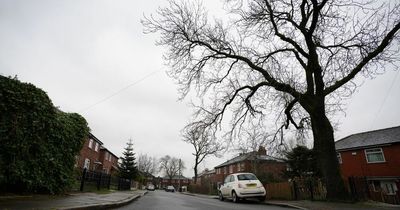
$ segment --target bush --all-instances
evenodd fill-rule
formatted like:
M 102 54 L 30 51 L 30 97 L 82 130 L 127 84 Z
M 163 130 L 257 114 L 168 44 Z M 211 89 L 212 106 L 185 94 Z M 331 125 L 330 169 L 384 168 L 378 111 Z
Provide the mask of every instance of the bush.
M 51 101 L 45 92 L 31 84 L 23 83 L 17 80 L 0 76 L 0 187 L 1 191 L 17 192 L 59 193 L 66 190 L 72 183 L 75 158 L 88 135 L 89 130 L 86 120 L 78 114 L 72 113 L 65 113 L 54 107 Z

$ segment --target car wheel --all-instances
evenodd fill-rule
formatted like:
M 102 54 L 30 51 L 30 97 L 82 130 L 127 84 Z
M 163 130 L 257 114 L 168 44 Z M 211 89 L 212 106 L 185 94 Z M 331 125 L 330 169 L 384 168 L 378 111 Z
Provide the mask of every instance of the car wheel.
M 239 199 L 235 191 L 232 191 L 232 201 L 235 203 L 239 202 Z
M 219 191 L 219 200 L 222 201 L 224 200 L 224 198 L 221 191 Z

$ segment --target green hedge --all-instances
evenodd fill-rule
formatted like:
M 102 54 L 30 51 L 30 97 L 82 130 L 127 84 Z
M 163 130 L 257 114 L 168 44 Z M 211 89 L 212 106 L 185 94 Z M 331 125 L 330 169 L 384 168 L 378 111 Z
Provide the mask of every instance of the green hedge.
M 89 131 L 86 120 L 81 116 L 75 113 L 65 113 L 55 108 L 50 99 L 45 92 L 31 84 L 23 83 L 17 80 L 4 77 L 0 75 L 0 191 L 6 192 L 61 193 L 68 189 L 71 185 L 73 181 L 73 173 L 75 157 L 79 152 Z

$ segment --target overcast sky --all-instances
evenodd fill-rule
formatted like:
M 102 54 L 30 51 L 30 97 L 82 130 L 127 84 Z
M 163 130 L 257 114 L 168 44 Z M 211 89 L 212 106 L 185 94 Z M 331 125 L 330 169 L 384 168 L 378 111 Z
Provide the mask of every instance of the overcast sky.
M 77 112 L 86 118 L 93 134 L 103 142 L 105 146 L 117 155 L 121 155 L 128 139 L 132 138 L 136 154 L 145 153 L 151 156 L 161 157 L 168 154 L 183 159 L 187 167 L 184 175 L 191 177 L 193 164 L 192 147 L 181 140 L 180 131 L 187 122 L 191 112 L 186 101 L 178 101 L 177 87 L 165 72 L 166 68 L 162 59 L 163 48 L 155 46 L 156 34 L 143 34 L 143 27 L 140 22 L 143 14 L 150 15 L 158 7 L 166 4 L 165 0 L 152 0 L 140 1 L 122 0 L 104 1 L 100 0 L 84 1 L 61 0 L 35 1 L 0 0 L 0 74 L 4 76 L 17 75 L 21 81 L 31 83 L 47 92 L 54 104 L 66 112 Z M 347 103 L 346 115 L 341 115 L 334 120 L 341 123 L 334 137 L 338 139 L 354 133 L 400 125 L 400 77 L 398 72 L 390 70 L 373 80 L 366 80 L 362 86 Z M 212 168 L 233 155 L 227 154 L 221 158 L 209 158 L 201 167 Z M 222 6 L 214 0 L 207 0 L 206 4 L 213 12 Z

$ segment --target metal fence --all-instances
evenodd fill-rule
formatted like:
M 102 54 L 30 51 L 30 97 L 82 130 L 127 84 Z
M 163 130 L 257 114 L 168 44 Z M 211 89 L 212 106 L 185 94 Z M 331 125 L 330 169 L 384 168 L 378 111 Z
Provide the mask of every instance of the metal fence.
M 122 178 L 108 174 L 100 172 L 92 171 L 85 169 L 84 169 L 78 179 L 80 182 L 80 186 L 79 190 L 84 192 L 86 188 L 91 187 L 95 187 L 97 190 L 104 189 L 129 190 L 130 190 L 131 184 L 131 180 Z

